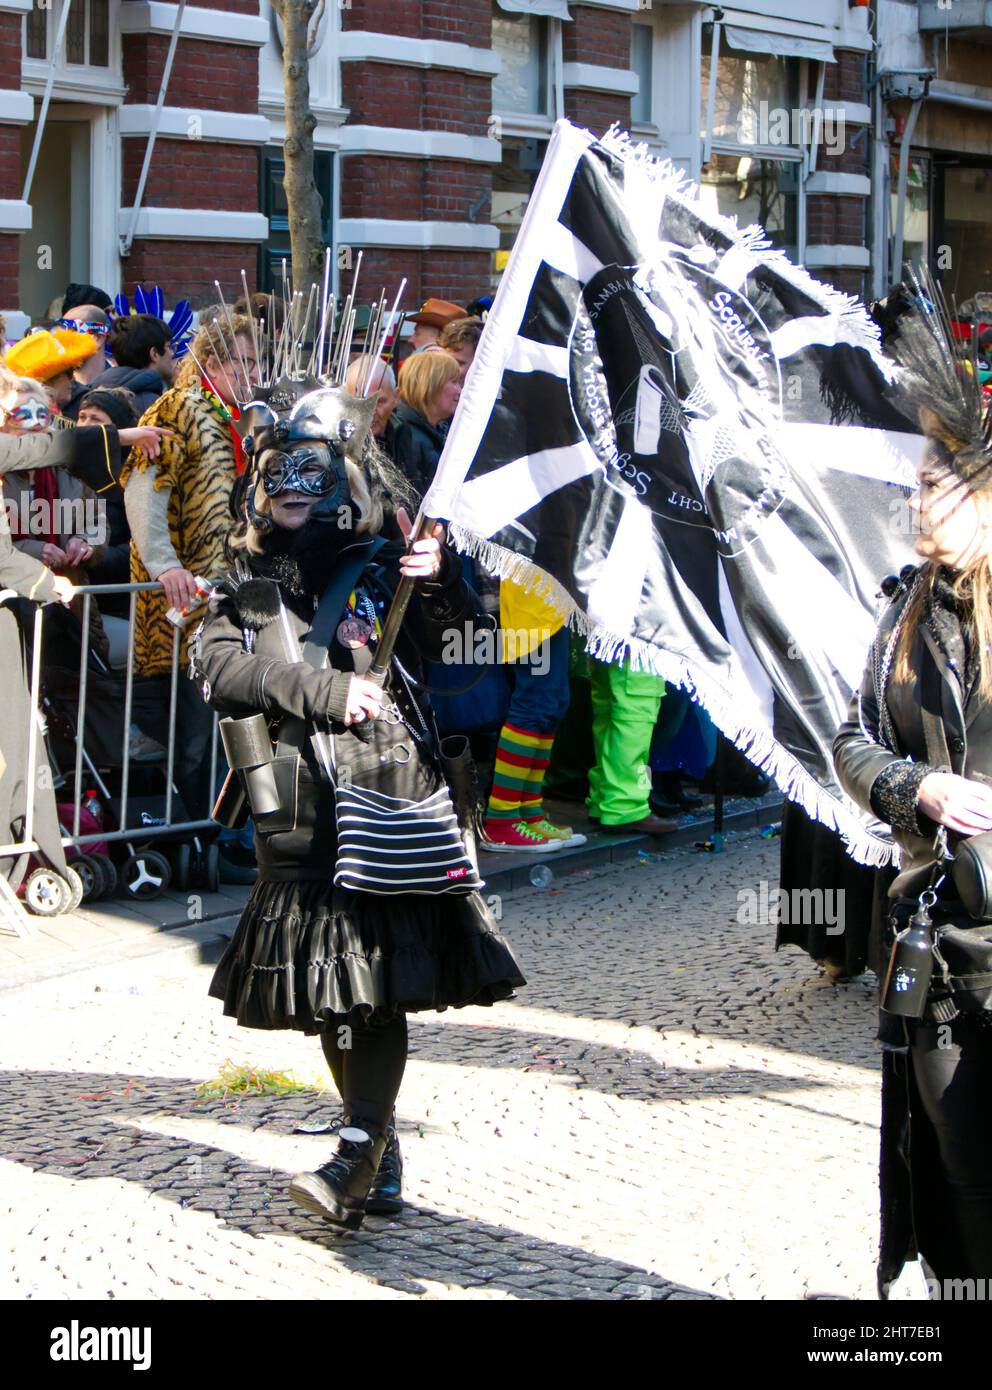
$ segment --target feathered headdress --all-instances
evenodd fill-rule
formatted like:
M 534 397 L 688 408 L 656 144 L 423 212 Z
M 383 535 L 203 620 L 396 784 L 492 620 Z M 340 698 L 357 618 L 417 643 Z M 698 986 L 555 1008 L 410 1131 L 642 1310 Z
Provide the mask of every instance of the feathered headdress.
M 147 292 L 139 285 L 135 291 L 132 305 L 125 294 L 119 292 L 114 299 L 114 314 L 119 318 L 125 318 L 132 314 L 150 315 L 165 321 L 164 298 L 161 288 L 155 285 Z M 187 353 L 192 335 L 193 323 L 193 313 L 188 300 L 184 299 L 177 303 L 168 320 L 174 357 L 179 360 Z
M 979 378 L 977 330 L 973 328 L 970 340 L 956 338 L 951 315 L 943 291 L 926 268 L 919 274 L 910 271 L 909 281 L 914 299 L 898 322 L 898 333 L 888 348 L 903 370 L 900 384 L 905 393 L 906 410 L 912 409 L 924 434 L 942 444 L 948 455 L 946 461 L 960 481 L 973 491 L 992 485 L 992 412 Z

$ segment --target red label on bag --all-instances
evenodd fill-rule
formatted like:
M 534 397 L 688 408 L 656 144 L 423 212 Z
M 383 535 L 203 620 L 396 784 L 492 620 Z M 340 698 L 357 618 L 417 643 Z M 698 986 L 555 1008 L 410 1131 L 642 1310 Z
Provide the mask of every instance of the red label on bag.
M 447 871 L 446 876 L 450 879 L 455 879 L 463 877 L 468 874 L 467 868 L 462 867 Z

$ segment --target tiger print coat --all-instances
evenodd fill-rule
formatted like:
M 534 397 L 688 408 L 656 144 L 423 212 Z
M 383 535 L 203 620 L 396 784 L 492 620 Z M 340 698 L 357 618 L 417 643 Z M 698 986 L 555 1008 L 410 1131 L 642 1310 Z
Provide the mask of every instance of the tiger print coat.
M 185 569 L 208 580 L 221 576 L 228 568 L 223 546 L 231 525 L 229 502 L 237 474 L 234 448 L 229 425 L 195 386 L 168 389 L 141 417 L 141 425 L 157 425 L 171 430 L 174 437 L 163 436 L 160 456 L 152 461 L 141 450 L 133 449 L 120 477 L 124 487 L 132 471 L 155 470 L 155 489 L 169 490 L 168 521 L 171 544 Z M 139 676 L 166 675 L 171 669 L 174 628 L 165 617 L 169 604 L 162 592 L 144 591 L 137 594 L 135 628 L 135 671 Z M 131 583 L 148 583 L 150 578 L 133 541 L 131 547 Z M 180 667 L 185 667 L 189 635 L 197 624 L 193 622 L 181 636 Z

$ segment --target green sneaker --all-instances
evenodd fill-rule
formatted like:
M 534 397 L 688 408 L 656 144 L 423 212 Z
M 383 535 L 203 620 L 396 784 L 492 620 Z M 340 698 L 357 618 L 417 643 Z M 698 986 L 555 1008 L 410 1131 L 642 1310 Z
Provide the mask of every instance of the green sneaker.
M 562 848 L 577 847 L 586 843 L 588 838 L 583 835 L 573 832 L 570 827 L 556 826 L 545 818 L 537 822 L 530 822 L 528 827 L 544 835 L 548 839 L 560 842 Z

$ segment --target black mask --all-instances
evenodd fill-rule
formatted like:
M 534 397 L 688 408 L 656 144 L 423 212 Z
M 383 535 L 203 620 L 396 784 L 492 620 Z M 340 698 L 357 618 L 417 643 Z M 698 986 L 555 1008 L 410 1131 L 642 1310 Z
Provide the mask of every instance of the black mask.
M 333 502 L 341 501 L 348 488 L 343 457 L 325 442 L 308 440 L 287 444 L 285 451 L 270 448 L 260 459 L 259 470 L 266 496 L 273 497 L 287 491 L 293 491 L 310 497 L 328 499 L 334 494 Z

